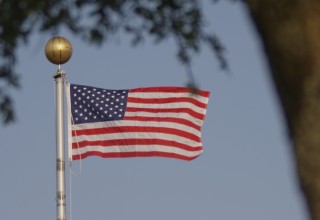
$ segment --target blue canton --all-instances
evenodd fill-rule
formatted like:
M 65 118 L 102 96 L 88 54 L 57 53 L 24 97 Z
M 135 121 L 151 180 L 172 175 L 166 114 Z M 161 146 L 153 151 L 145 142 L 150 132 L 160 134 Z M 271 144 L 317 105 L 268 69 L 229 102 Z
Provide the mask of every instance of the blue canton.
M 128 90 L 110 90 L 97 88 L 86 86 L 72 84 L 70 85 L 71 107 L 71 111 L 73 119 L 73 124 L 78 124 L 96 122 L 118 120 L 123 120 L 126 108 L 128 94 Z

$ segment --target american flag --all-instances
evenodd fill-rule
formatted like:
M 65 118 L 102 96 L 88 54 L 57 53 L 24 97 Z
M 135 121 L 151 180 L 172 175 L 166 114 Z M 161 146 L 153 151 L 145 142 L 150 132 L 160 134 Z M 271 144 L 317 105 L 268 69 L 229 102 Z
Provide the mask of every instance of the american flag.
M 89 156 L 99 156 L 104 158 L 125 157 L 143 157 L 156 156 L 174 158 L 185 160 L 191 160 L 199 156 L 203 150 L 201 140 L 201 128 L 206 112 L 210 92 L 179 87 L 157 87 L 141 88 L 126 90 L 112 90 L 73 84 L 68 84 L 68 101 L 69 123 L 69 158 L 74 160 L 83 159 Z

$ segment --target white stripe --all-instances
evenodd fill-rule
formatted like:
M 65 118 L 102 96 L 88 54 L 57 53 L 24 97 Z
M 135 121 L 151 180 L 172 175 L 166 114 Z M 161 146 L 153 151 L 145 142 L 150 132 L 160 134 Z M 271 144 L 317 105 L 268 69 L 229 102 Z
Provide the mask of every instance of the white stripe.
M 140 108 L 144 108 L 163 109 L 167 109 L 188 108 L 198 113 L 203 114 L 205 113 L 205 109 L 197 106 L 191 103 L 185 102 L 172 103 L 168 103 L 160 104 L 162 103 L 157 104 L 141 103 L 136 103 L 128 102 L 127 105 L 127 107 Z
M 168 113 L 158 112 L 160 113 L 142 112 L 130 112 L 126 111 L 125 114 L 125 116 L 136 116 L 155 117 L 162 118 L 160 117 L 168 118 L 166 117 L 173 118 L 178 118 L 187 120 L 199 126 L 202 126 L 203 122 L 203 120 L 201 120 L 192 116 L 187 113 L 176 113 L 172 112 Z
M 121 133 L 102 134 L 86 135 L 81 135 L 73 136 L 72 138 L 72 142 L 75 143 L 83 141 L 90 141 L 109 140 L 130 139 L 160 139 L 169 141 L 173 141 L 179 143 L 192 147 L 199 147 L 201 144 L 201 142 L 197 142 L 177 135 L 160 133 L 150 132 L 125 132 Z
M 174 98 L 181 97 L 192 98 L 199 101 L 205 104 L 209 103 L 208 102 L 208 98 L 206 97 L 205 97 L 191 93 L 179 93 L 161 92 L 129 92 L 128 95 L 128 97 L 141 98 L 151 99 L 164 98 Z
M 172 122 L 164 122 L 146 121 L 124 120 L 120 120 L 118 121 L 110 121 L 93 123 L 79 124 L 77 124 L 73 125 L 73 129 L 76 130 L 89 129 L 104 128 L 108 127 L 127 126 L 135 126 L 154 127 L 160 127 L 177 129 L 183 131 L 193 134 L 200 137 L 202 133 L 198 130 L 188 126 Z
M 93 146 L 89 146 L 77 149 L 73 149 L 73 155 L 83 154 L 87 152 L 94 151 L 105 153 L 126 152 L 150 152 L 155 151 L 159 152 L 172 153 L 189 157 L 194 157 L 200 155 L 203 151 L 204 150 L 194 151 L 189 151 L 182 149 L 178 148 L 159 145 L 151 145 L 153 146 L 147 145 L 136 145 L 132 146 L 123 146 L 117 147 L 119 146 L 109 147 Z

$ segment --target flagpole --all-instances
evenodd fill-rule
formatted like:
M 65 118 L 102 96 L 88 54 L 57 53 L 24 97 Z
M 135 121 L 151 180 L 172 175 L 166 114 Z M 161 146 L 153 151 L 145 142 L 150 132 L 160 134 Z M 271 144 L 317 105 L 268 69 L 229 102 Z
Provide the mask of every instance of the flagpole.
M 64 84 L 66 73 L 59 68 L 56 75 L 54 76 L 55 80 L 56 95 L 56 194 L 57 216 L 57 220 L 66 220 L 66 208 L 65 179 L 65 159 L 64 150 L 65 152 L 64 142 L 65 138 L 64 137 Z
M 66 220 L 66 211 L 65 174 L 65 138 L 64 136 L 65 132 L 64 125 L 65 127 L 64 118 L 64 89 L 66 77 L 66 72 L 60 69 L 61 64 L 65 63 L 71 58 L 72 52 L 72 45 L 66 38 L 59 36 L 50 39 L 46 44 L 45 49 L 45 53 L 47 58 L 51 63 L 59 65 L 57 72 L 54 76 L 55 82 L 55 97 L 56 125 L 56 220 Z

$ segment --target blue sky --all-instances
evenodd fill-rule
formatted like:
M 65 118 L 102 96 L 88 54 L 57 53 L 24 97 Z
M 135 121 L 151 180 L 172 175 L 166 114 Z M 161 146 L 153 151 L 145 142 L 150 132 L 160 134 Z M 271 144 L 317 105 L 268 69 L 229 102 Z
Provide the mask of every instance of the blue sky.
M 118 220 L 130 219 L 149 220 L 177 219 L 190 220 L 228 220 L 232 219 L 259 220 L 281 219 L 302 220 L 307 219 L 303 199 L 297 183 L 290 145 L 277 98 L 274 91 L 260 43 L 244 8 L 240 3 L 232 3 L 226 1 L 213 5 L 204 0 L 209 30 L 213 28 L 227 49 L 227 57 L 232 73 L 227 73 L 220 70 L 214 57 L 208 48 L 203 47 L 201 53 L 195 56 L 192 67 L 197 82 L 201 89 L 212 91 L 202 133 L 204 152 L 199 158 L 191 162 L 162 158 L 105 159 L 93 157 L 82 160 L 82 174 L 72 178 L 72 201 L 73 219 Z M 52 36 L 34 35 L 28 46 L 20 48 L 17 69 L 21 74 L 22 89 L 10 92 L 15 99 L 17 118 L 16 124 L 0 128 L 1 147 L 0 162 L 0 211 L 2 219 L 55 219 L 56 208 L 55 199 L 55 158 L 54 81 L 52 77 L 58 68 L 47 61 L 43 52 L 45 43 Z M 70 61 L 61 67 L 67 71 L 69 82 L 112 89 L 126 89 L 150 86 L 184 86 L 187 82 L 186 69 L 175 59 L 176 47 L 170 40 L 155 46 L 151 40 L 147 40 L 141 46 L 133 48 L 127 36 L 119 34 L 101 47 L 89 46 L 66 32 L 62 32 L 73 44 L 74 52 Z M 79 171 L 79 162 L 74 162 L 74 169 Z M 71 190 L 67 182 L 67 194 Z

